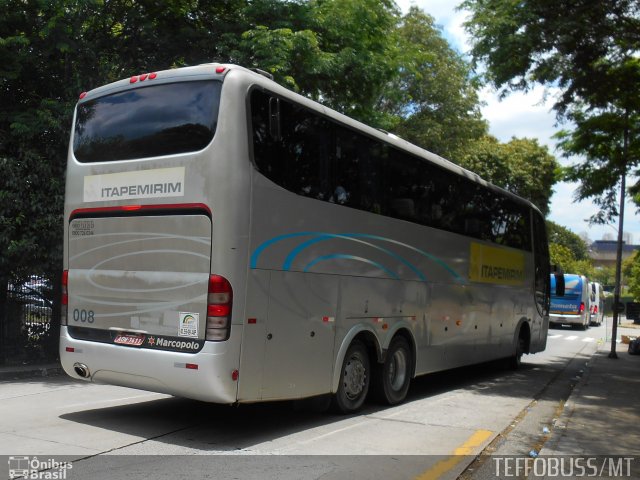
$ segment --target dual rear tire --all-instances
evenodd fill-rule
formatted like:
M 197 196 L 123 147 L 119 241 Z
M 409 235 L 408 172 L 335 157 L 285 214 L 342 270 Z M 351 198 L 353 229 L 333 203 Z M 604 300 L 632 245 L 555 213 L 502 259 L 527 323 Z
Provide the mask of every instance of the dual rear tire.
M 339 388 L 333 399 L 334 409 L 345 414 L 353 413 L 360 409 L 364 403 L 370 390 L 376 400 L 386 404 L 392 405 L 402 402 L 406 397 L 410 383 L 413 365 L 413 354 L 408 342 L 403 336 L 397 336 L 392 340 L 383 363 L 372 364 L 365 344 L 358 340 L 353 341 L 347 351 L 342 365 Z

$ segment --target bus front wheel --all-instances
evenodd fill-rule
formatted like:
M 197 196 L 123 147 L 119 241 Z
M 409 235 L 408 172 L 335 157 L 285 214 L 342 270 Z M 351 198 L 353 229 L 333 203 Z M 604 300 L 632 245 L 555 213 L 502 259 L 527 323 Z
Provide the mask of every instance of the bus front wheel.
M 522 357 L 527 349 L 527 339 L 523 330 L 521 329 L 517 341 L 514 355 L 509 359 L 509 364 L 512 369 L 516 370 L 521 367 Z
M 377 365 L 373 373 L 372 386 L 373 392 L 378 401 L 391 405 L 397 404 L 403 401 L 407 394 L 409 387 L 411 378 L 412 358 L 411 349 L 407 340 L 402 335 L 394 338 L 388 348 L 384 363 Z
M 371 373 L 369 356 L 364 344 L 356 340 L 349 347 L 346 353 L 341 369 L 340 383 L 337 391 L 333 399 L 333 403 L 334 409 L 341 413 L 355 413 L 363 404 L 368 394 Z

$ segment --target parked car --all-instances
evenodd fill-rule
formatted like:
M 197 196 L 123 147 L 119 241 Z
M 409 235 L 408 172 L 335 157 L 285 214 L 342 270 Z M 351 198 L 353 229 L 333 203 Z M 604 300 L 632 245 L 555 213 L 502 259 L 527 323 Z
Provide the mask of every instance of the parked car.
M 37 276 L 31 276 L 25 282 L 18 284 L 9 284 L 8 293 L 9 297 L 16 303 L 23 305 L 26 312 L 41 315 L 50 315 L 52 310 L 53 304 L 51 297 L 51 293 L 52 289 L 51 284 L 47 279 Z

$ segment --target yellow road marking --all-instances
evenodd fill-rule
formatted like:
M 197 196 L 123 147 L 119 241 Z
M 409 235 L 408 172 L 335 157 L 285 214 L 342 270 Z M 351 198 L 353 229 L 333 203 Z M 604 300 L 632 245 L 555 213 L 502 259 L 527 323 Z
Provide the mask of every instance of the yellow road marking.
M 478 430 L 459 447 L 455 449 L 452 456 L 440 461 L 430 468 L 415 478 L 415 480 L 436 480 L 456 466 L 466 455 L 470 455 L 488 439 L 493 435 L 493 432 L 486 430 Z

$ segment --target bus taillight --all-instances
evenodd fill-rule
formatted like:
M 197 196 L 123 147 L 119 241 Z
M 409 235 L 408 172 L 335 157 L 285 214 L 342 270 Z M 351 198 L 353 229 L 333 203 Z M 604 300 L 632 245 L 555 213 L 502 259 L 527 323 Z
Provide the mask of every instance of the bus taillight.
M 231 285 L 227 279 L 219 275 L 210 275 L 208 289 L 206 340 L 215 341 L 227 340 L 229 334 L 233 294 Z
M 61 309 L 61 325 L 67 325 L 68 301 L 68 270 L 64 270 L 62 276 L 62 286 Z
M 584 302 L 581 302 L 579 310 L 579 312 L 581 315 L 584 311 L 585 310 L 585 306 Z

